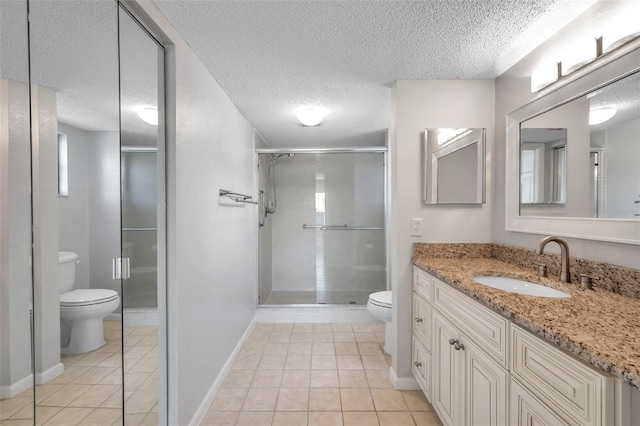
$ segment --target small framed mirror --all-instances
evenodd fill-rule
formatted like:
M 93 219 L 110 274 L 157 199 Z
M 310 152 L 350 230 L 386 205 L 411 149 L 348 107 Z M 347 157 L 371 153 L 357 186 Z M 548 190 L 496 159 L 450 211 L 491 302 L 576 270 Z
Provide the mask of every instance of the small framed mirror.
M 424 157 L 424 176 L 423 183 L 425 204 L 481 204 L 485 202 L 485 128 L 434 128 L 425 130 Z

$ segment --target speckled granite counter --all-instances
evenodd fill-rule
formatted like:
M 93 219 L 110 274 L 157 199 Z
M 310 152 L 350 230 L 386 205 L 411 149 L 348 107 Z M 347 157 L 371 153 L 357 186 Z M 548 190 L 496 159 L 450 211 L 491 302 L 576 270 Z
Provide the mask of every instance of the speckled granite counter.
M 623 295 L 601 288 L 585 291 L 581 290 L 578 284 L 563 284 L 554 277 L 538 278 L 532 270 L 495 258 L 495 245 L 448 245 L 449 256 L 433 257 L 436 251 L 442 254 L 440 250 L 430 250 L 422 244 L 415 249 L 414 264 L 507 318 L 552 342 L 574 355 L 640 389 L 640 299 Z M 517 278 L 539 283 L 572 294 L 571 298 L 558 299 L 528 296 L 506 292 L 476 283 L 472 277 L 480 275 L 489 276 L 493 275 Z M 466 254 L 463 246 L 473 246 L 470 255 Z M 635 280 L 637 270 L 633 270 L 631 279 Z M 504 246 L 499 246 L 498 250 L 503 250 Z

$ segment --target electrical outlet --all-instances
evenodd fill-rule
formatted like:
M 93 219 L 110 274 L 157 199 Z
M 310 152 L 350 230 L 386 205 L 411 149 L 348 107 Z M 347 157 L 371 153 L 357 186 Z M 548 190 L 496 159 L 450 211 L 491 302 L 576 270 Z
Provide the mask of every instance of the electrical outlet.
M 411 223 L 410 236 L 415 237 L 420 237 L 423 235 L 422 228 L 422 218 L 411 218 Z

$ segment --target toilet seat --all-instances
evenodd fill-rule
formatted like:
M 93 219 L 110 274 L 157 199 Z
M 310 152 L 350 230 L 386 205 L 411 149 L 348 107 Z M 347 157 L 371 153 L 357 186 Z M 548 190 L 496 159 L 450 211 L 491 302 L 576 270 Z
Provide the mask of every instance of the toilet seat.
M 118 294 L 116 291 L 104 289 L 77 289 L 60 295 L 60 307 L 73 307 L 88 306 L 106 303 L 118 299 Z
M 392 309 L 392 291 L 382 291 L 380 292 L 373 293 L 369 295 L 369 302 L 373 305 L 383 308 Z

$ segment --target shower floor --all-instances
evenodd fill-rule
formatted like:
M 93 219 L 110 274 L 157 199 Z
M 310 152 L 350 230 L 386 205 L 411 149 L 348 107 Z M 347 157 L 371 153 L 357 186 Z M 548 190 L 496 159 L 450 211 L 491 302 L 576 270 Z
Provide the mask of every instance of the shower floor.
M 306 304 L 333 304 L 356 305 L 366 305 L 368 301 L 368 296 L 375 291 L 273 291 L 263 304 L 268 305 Z

